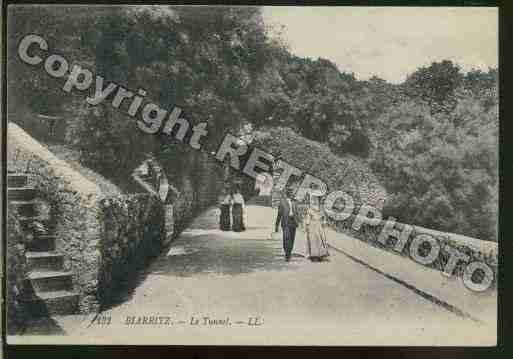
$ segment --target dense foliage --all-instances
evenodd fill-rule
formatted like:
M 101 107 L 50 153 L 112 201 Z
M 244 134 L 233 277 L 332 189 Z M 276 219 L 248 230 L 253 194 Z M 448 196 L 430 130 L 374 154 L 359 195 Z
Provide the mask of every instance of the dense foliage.
M 369 160 L 391 194 L 384 212 L 406 222 L 446 231 L 454 232 L 489 240 L 496 240 L 496 223 L 498 199 L 497 163 L 498 155 L 498 108 L 496 88 L 496 81 L 487 81 L 494 71 L 487 73 L 470 72 L 465 78 L 467 82 L 448 94 L 449 99 L 425 100 L 425 96 L 415 99 L 408 99 L 396 106 L 390 107 L 378 119 L 376 130 L 371 133 L 371 141 L 374 148 Z M 476 86 L 471 79 L 481 76 L 482 83 Z M 451 104 L 452 111 L 439 104 Z
M 497 70 L 464 72 L 452 61 L 443 61 L 419 68 L 400 84 L 391 84 L 377 77 L 364 81 L 342 71 L 329 60 L 302 58 L 292 55 L 280 40 L 269 36 L 258 7 L 214 7 L 151 6 L 111 7 L 90 7 L 87 12 L 75 7 L 10 7 L 9 66 L 9 113 L 28 107 L 35 112 L 63 114 L 68 120 L 67 141 L 81 151 L 83 162 L 119 184 L 148 151 L 157 153 L 169 172 L 195 163 L 190 154 L 179 145 L 154 136 L 142 135 L 131 118 L 110 106 L 108 102 L 95 108 L 85 105 L 80 95 L 62 96 L 59 83 L 39 69 L 22 64 L 16 58 L 16 45 L 22 35 L 28 33 L 43 34 L 55 50 L 78 63 L 86 65 L 107 79 L 134 90 L 142 88 L 148 92 L 147 98 L 169 109 L 173 105 L 181 105 L 191 121 L 209 123 L 208 150 L 215 150 L 220 139 L 227 131 L 235 133 L 249 123 L 257 129 L 264 127 L 288 127 L 307 139 L 323 143 L 339 156 L 353 155 L 370 164 L 391 195 L 385 205 L 386 215 L 393 215 L 401 221 L 479 237 L 488 240 L 496 240 L 495 219 L 497 212 Z
M 293 166 L 324 181 L 328 187 L 328 192 L 342 190 L 352 197 L 357 210 L 363 203 L 381 208 L 386 197 L 386 192 L 368 166 L 356 156 L 352 155 L 336 156 L 326 144 L 306 139 L 288 128 L 275 127 L 255 132 L 252 145 L 262 149 Z M 290 181 L 297 187 L 300 179 L 293 175 Z

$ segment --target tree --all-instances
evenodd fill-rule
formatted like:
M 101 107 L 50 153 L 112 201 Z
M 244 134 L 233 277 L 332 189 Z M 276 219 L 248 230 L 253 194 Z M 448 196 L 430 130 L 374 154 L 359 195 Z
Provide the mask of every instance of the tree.
M 432 113 L 444 112 L 448 113 L 452 111 L 456 105 L 455 91 L 461 84 L 463 80 L 463 75 L 460 70 L 459 66 L 455 65 L 452 61 L 446 60 L 439 62 L 434 62 L 428 67 L 421 67 L 407 78 L 403 86 L 406 95 L 412 99 L 424 101 L 429 105 Z
M 384 207 L 384 216 L 393 216 L 404 222 L 473 236 L 486 240 L 496 241 L 497 190 L 497 149 L 498 127 L 497 106 L 487 110 L 470 96 L 458 100 L 452 113 L 432 113 L 428 104 L 420 105 L 416 102 L 409 101 L 396 108 L 391 108 L 378 119 L 379 123 L 372 136 L 373 149 L 370 160 L 373 168 L 380 176 L 391 196 Z

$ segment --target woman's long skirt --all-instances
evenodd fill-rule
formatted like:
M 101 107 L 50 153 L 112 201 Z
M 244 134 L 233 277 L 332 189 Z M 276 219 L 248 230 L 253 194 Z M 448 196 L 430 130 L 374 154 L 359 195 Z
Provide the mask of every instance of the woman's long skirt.
M 323 228 L 320 222 L 314 220 L 308 227 L 308 230 L 306 231 L 307 243 L 307 256 L 313 261 L 317 260 L 321 260 L 329 255 L 328 246 L 325 233 Z
M 224 231 L 229 231 L 230 229 L 230 205 L 226 204 L 222 204 L 220 208 L 221 209 L 220 220 L 220 229 Z
M 232 230 L 236 232 L 240 232 L 245 230 L 244 224 L 243 221 L 243 214 L 242 205 L 238 203 L 234 203 L 232 207 L 232 213 L 233 221 Z

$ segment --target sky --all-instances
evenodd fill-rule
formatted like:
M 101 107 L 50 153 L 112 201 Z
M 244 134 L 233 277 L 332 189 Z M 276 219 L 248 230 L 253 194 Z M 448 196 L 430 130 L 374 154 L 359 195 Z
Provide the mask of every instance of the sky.
M 432 62 L 448 59 L 459 64 L 464 72 L 474 68 L 485 70 L 498 66 L 498 8 L 453 8 L 441 7 L 423 8 L 409 7 L 405 8 L 391 7 L 285 7 L 264 7 L 263 14 L 265 23 L 273 28 L 272 35 L 276 37 L 281 28 L 281 37 L 288 45 L 291 52 L 298 56 L 316 58 L 320 57 L 328 59 L 336 64 L 340 71 L 353 72 L 358 79 L 364 80 L 374 75 L 394 83 L 400 82 L 421 66 L 429 66 Z

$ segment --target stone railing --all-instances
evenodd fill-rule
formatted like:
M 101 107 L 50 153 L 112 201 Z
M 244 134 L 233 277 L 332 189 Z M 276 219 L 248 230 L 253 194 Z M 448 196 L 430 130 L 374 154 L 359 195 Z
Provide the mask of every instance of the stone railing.
M 412 239 L 421 234 L 427 234 L 436 239 L 440 246 L 440 252 L 436 260 L 427 266 L 443 271 L 451 255 L 450 253 L 451 249 L 455 249 L 460 253 L 468 256 L 468 260 L 464 261 L 459 261 L 456 266 L 453 274 L 461 276 L 467 263 L 477 261 L 486 263 L 494 272 L 494 277 L 497 278 L 498 260 L 498 245 L 494 242 L 485 241 L 456 234 L 443 232 L 412 225 L 412 230 L 408 237 L 408 241 L 400 253 L 394 250 L 394 245 L 397 239 L 389 236 L 384 244 L 379 239 L 387 220 L 382 220 L 376 225 L 362 224 L 358 230 L 353 229 L 353 225 L 358 216 L 352 215 L 348 218 L 341 221 L 329 220 L 329 226 L 335 230 L 368 243 L 369 244 L 399 255 L 406 256 L 410 256 L 410 244 Z M 407 224 L 397 223 L 394 224 L 394 230 L 401 232 Z
M 412 230 L 408 237 L 408 240 L 400 252 L 394 251 L 395 240 L 393 237 L 389 236 L 384 244 L 379 239 L 385 225 L 387 219 L 379 221 L 377 225 L 372 225 L 365 223 L 366 218 L 352 214 L 348 219 L 336 221 L 328 218 L 328 226 L 336 231 L 365 242 L 371 245 L 395 254 L 410 257 L 410 244 L 412 239 L 419 235 L 424 234 L 430 235 L 436 239 L 440 246 L 440 252 L 438 258 L 427 266 L 443 271 L 451 255 L 450 252 L 453 249 L 469 257 L 467 261 L 459 261 L 454 269 L 453 275 L 461 276 L 465 268 L 466 264 L 476 261 L 485 263 L 493 270 L 495 279 L 492 285 L 496 286 L 496 281 L 498 269 L 498 244 L 494 242 L 486 241 L 457 234 L 438 231 L 418 226 L 411 225 Z M 302 218 L 306 212 L 306 205 L 300 202 L 298 205 L 299 216 Z M 395 222 L 393 229 L 398 232 L 401 232 L 407 224 Z M 358 218 L 363 223 L 358 230 L 353 229 L 353 225 Z M 279 203 L 278 195 L 273 196 L 273 207 L 277 207 Z

